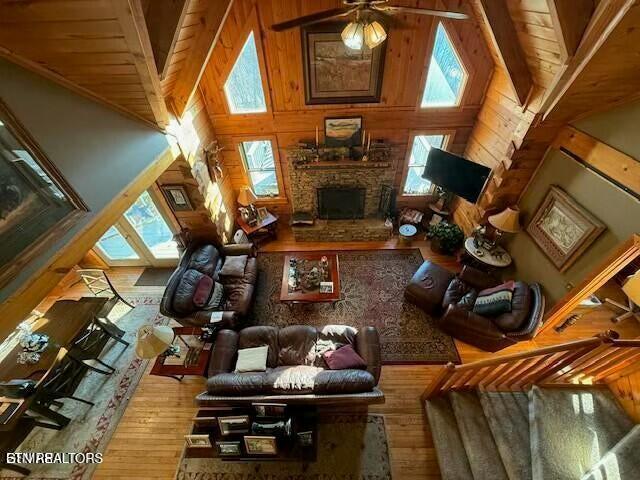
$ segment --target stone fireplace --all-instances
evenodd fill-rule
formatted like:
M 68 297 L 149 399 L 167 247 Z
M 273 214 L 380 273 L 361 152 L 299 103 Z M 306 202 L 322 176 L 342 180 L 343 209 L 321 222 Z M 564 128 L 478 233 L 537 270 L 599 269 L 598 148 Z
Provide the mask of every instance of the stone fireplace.
M 392 232 L 392 228 L 385 225 L 384 219 L 379 218 L 378 212 L 383 185 L 393 185 L 394 173 L 391 162 L 372 162 L 350 161 L 322 162 L 297 165 L 290 160 L 289 169 L 292 208 L 294 212 L 308 212 L 316 219 L 314 226 L 293 226 L 294 237 L 299 241 L 360 241 L 387 240 Z M 342 212 L 336 215 L 327 215 L 327 211 L 321 212 L 319 202 L 324 198 L 323 193 L 334 193 L 333 202 L 347 201 L 349 192 L 355 195 L 356 190 L 359 194 L 358 202 L 363 201 L 361 214 L 355 214 L 356 206 L 345 206 Z M 331 211 L 336 212 L 335 203 Z M 356 201 L 354 196 L 351 201 Z

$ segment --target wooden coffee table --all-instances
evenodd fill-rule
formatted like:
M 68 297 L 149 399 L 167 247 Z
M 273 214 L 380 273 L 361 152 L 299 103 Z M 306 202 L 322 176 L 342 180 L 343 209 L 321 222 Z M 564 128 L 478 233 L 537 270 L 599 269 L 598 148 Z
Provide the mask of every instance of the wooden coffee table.
M 289 305 L 300 303 L 335 303 L 340 300 L 340 289 L 339 266 L 338 255 L 334 252 L 295 252 L 285 255 L 284 259 L 280 301 Z M 306 290 L 301 287 L 295 290 L 289 287 L 290 265 L 291 259 L 295 259 L 309 267 L 309 262 L 319 263 L 323 256 L 327 258 L 328 264 L 326 281 L 333 282 L 333 291 L 329 293 L 320 292 L 318 287 Z

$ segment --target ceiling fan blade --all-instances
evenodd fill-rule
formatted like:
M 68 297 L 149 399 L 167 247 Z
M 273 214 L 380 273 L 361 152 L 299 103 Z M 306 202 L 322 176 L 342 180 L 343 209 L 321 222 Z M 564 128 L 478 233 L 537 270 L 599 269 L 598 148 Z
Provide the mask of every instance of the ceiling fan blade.
M 382 6 L 372 5 L 371 8 L 387 13 L 409 13 L 442 17 L 452 19 L 468 19 L 469 15 L 459 12 L 448 11 L 440 10 L 393 6 Z
M 350 8 L 336 8 L 308 15 L 303 16 L 290 20 L 272 25 L 271 29 L 277 32 L 282 31 L 299 26 L 315 23 L 333 18 L 347 16 L 359 8 L 357 7 L 352 7 Z

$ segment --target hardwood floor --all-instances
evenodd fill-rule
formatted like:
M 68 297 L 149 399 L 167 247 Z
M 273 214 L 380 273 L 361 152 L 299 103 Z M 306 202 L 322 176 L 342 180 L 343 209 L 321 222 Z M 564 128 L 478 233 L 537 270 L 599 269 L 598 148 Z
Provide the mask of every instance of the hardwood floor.
M 146 374 L 142 379 L 108 447 L 104 460 L 95 473 L 93 479 L 173 479 L 184 441 L 182 436 L 188 432 L 195 411 L 194 397 L 204 389 L 204 378 L 186 378 L 182 382 Z M 385 418 L 394 480 L 440 479 L 440 475 L 430 430 L 420 399 L 421 394 L 440 366 L 383 366 L 380 387 L 386 395 L 386 404 L 370 408 L 371 413 L 383 414 Z M 628 339 L 640 336 L 640 325 L 631 321 L 616 325 L 610 323 L 608 311 L 597 314 L 585 315 L 577 324 L 567 329 L 563 334 L 549 333 L 539 336 L 534 341 L 521 343 L 500 353 L 509 353 L 591 336 L 613 327 Z M 397 241 L 357 243 L 295 243 L 288 232 L 282 232 L 279 239 L 266 245 L 263 251 L 392 249 L 398 248 Z M 163 289 L 158 287 L 137 287 L 133 286 L 142 268 L 115 268 L 110 271 L 110 276 L 121 293 L 160 295 Z M 640 411 L 640 376 L 619 382 L 616 390 L 624 405 L 637 419 Z M 424 258 L 433 260 L 450 268 L 458 268 L 454 259 L 433 254 L 425 241 L 416 241 L 412 246 L 420 248 Z M 456 342 L 463 362 L 479 360 L 493 355 L 460 342 Z M 77 284 L 70 288 L 55 292 L 39 307 L 44 309 L 57 298 L 86 296 L 85 288 Z

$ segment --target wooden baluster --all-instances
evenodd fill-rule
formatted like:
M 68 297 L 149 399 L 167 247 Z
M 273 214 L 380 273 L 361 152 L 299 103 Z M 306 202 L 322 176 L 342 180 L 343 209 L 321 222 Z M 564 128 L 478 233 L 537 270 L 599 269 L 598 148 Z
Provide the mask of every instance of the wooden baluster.
M 485 377 L 486 373 L 491 371 L 492 367 L 486 366 L 488 367 L 484 367 L 477 369 L 476 368 L 476 373 L 467 381 L 467 385 L 470 387 L 478 387 L 481 380 Z
M 554 363 L 552 362 L 563 354 L 553 353 L 539 357 L 535 364 L 531 365 L 528 372 L 519 379 L 511 384 L 512 388 L 517 389 L 522 389 L 532 383 L 532 379 L 535 379 L 538 374 L 551 364 Z
M 522 362 L 518 369 L 512 371 L 510 377 L 505 379 L 505 381 L 498 387 L 502 390 L 513 390 L 513 385 L 524 378 L 529 372 L 530 374 L 532 368 L 540 361 L 542 357 L 533 357 L 532 359 L 526 360 Z
M 536 379 L 531 383 L 547 383 L 550 376 L 562 371 L 578 359 L 592 350 L 594 348 L 590 346 L 590 347 L 581 348 L 576 350 L 570 350 L 565 352 L 555 360 L 551 364 L 536 375 Z
M 602 355 L 610 349 L 610 343 L 606 343 L 595 348 L 578 358 L 562 370 L 550 376 L 541 383 L 571 383 L 571 379 L 572 377 L 582 372 L 581 367 L 592 359 Z
M 423 402 L 427 399 L 432 398 L 439 395 L 444 391 L 443 387 L 452 376 L 455 375 L 455 369 L 456 367 L 453 363 L 449 362 L 440 370 L 427 389 L 423 393 L 421 398 Z
M 604 372 L 597 376 L 594 381 L 602 381 L 608 383 L 636 372 L 636 371 L 640 369 L 640 349 L 636 348 L 633 356 L 629 358 L 622 364 L 616 367 L 613 367 L 613 371 Z
M 526 358 L 513 362 L 511 366 L 503 371 L 497 378 L 487 385 L 487 390 L 500 391 L 500 385 L 505 381 L 511 378 L 512 374 L 519 369 L 519 368 L 523 363 L 528 361 L 530 359 Z
M 464 388 L 465 384 L 474 376 L 477 374 L 478 370 L 476 369 L 471 369 L 463 374 L 462 374 L 458 380 L 452 385 L 452 389 L 457 390 Z
M 588 378 L 592 379 L 596 373 L 605 370 L 618 364 L 634 351 L 634 349 L 613 346 L 611 349 L 609 354 L 598 361 L 593 363 L 588 367 L 584 369 L 583 373 L 581 378 Z
M 478 384 L 480 389 L 485 389 L 486 386 L 491 385 L 496 378 L 503 373 L 506 369 L 510 368 L 512 364 L 511 362 L 504 363 L 494 366 L 492 371 L 483 379 Z

